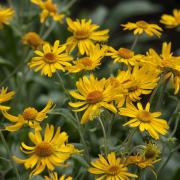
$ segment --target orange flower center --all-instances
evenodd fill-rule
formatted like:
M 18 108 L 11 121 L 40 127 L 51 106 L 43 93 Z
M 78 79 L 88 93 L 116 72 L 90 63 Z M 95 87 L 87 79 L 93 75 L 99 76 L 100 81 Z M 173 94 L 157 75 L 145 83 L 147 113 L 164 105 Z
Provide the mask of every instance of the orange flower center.
M 51 145 L 50 144 L 46 142 L 41 142 L 43 143 L 38 144 L 35 149 L 35 154 L 41 157 L 45 157 L 49 156 L 53 153 L 53 149 Z
M 98 91 L 94 91 L 90 93 L 89 93 L 87 97 L 87 101 L 91 104 L 94 104 L 99 102 L 102 101 L 103 97 L 103 96 L 102 92 Z
M 45 9 L 46 9 L 50 12 L 56 13 L 57 12 L 57 8 L 56 5 L 48 1 L 43 3 L 45 4 L 44 5 Z
M 145 29 L 148 27 L 148 23 L 142 20 L 137 22 L 136 21 L 136 25 L 140 28 Z
M 115 166 L 111 166 L 108 170 L 109 174 L 115 175 L 119 173 L 119 167 L 114 165 Z
M 76 32 L 75 33 L 74 35 L 77 40 L 84 40 L 89 38 L 89 32 L 85 30 L 80 30 Z
M 35 120 L 38 113 L 38 112 L 35 108 L 29 107 L 30 108 L 26 108 L 23 113 L 22 115 L 24 119 L 29 121 L 34 120 Z
M 147 123 L 151 121 L 152 120 L 152 116 L 150 112 L 146 111 L 144 111 L 144 110 L 140 112 L 137 117 L 140 121 L 144 122 L 148 122 Z
M 44 55 L 45 61 L 45 62 L 50 64 L 56 62 L 56 58 L 54 54 L 52 53 L 48 53 Z
M 134 56 L 134 52 L 126 48 L 121 48 L 118 50 L 118 54 L 123 58 L 128 59 L 133 57 Z
M 25 34 L 22 39 L 23 43 L 26 44 L 27 44 L 33 47 L 33 48 L 37 48 L 39 46 L 43 44 L 43 40 L 39 37 L 39 35 L 33 32 L 28 32 L 30 33 Z
M 85 57 L 81 59 L 81 63 L 85 66 L 92 66 L 92 62 L 90 58 L 89 57 Z

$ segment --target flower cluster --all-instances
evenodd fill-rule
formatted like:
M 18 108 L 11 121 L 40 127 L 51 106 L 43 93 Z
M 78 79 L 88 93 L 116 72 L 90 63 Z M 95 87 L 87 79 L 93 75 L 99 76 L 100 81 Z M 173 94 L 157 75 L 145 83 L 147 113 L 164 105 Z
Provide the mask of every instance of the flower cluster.
M 156 24 L 149 23 L 143 20 L 122 24 L 123 30 L 133 31 L 133 33 L 136 37 L 132 47 L 114 47 L 108 43 L 110 29 L 102 29 L 99 25 L 92 23 L 92 20 L 80 19 L 73 20 L 69 17 L 65 18 L 65 14 L 60 9 L 58 5 L 51 0 L 31 0 L 31 3 L 35 4 L 42 10 L 40 13 L 40 21 L 45 27 L 48 21 L 63 22 L 62 20 L 66 18 L 66 28 L 69 35 L 63 44 L 57 39 L 52 43 L 39 33 L 31 31 L 24 34 L 21 38 L 23 46 L 27 45 L 34 53 L 27 63 L 28 71 L 35 76 L 39 76 L 31 71 L 39 72 L 49 80 L 52 81 L 57 77 L 60 81 L 61 89 L 67 98 L 63 108 L 61 107 L 56 108 L 54 104 L 50 99 L 44 107 L 40 110 L 34 107 L 25 107 L 18 113 L 13 113 L 16 111 L 12 105 L 3 105 L 14 97 L 15 92 L 3 87 L 0 91 L 0 110 L 3 116 L 6 120 L 2 130 L 11 133 L 21 133 L 23 128 L 28 134 L 27 144 L 21 141 L 20 150 L 25 155 L 20 158 L 14 152 L 13 159 L 16 163 L 21 164 L 30 171 L 29 176 L 41 175 L 46 180 L 72 180 L 73 176 L 62 173 L 59 175 L 61 168 L 68 169 L 72 164 L 74 155 L 82 164 L 86 164 L 84 172 L 99 180 L 128 180 L 132 178 L 138 178 L 139 172 L 148 167 L 154 171 L 154 164 L 160 162 L 162 154 L 161 149 L 159 145 L 162 139 L 168 139 L 171 130 L 169 121 L 162 118 L 164 113 L 154 107 L 155 97 L 160 88 L 168 88 L 173 89 L 174 93 L 172 96 L 176 97 L 180 90 L 180 56 L 173 54 L 171 48 L 171 42 L 162 42 L 162 52 L 158 52 L 151 47 L 144 53 L 138 53 L 134 49 L 139 37 L 142 34 L 150 37 L 154 36 L 160 38 L 163 32 L 163 28 Z M 90 132 L 88 125 L 94 126 L 98 129 L 97 121 L 101 125 L 104 138 L 103 148 L 99 147 L 99 158 L 94 160 L 90 152 L 90 143 L 85 138 L 85 133 Z M 69 132 L 62 131 L 58 123 L 49 121 L 49 115 L 54 114 L 59 115 L 71 121 L 80 137 L 80 142 L 72 143 L 68 143 Z M 129 133 L 123 142 L 114 147 L 110 146 L 106 132 L 115 123 L 125 131 Z M 180 10 L 175 9 L 172 15 L 162 15 L 160 22 L 169 28 L 174 28 L 180 26 Z M 14 14 L 14 10 L 7 8 L 0 8 L 0 28 L 9 23 Z M 149 140 L 138 145 L 133 143 L 133 138 L 137 133 L 142 140 L 147 139 Z M 99 69 L 109 67 L 109 63 L 112 68 L 106 76 Z M 61 77 L 62 73 L 71 86 L 71 89 L 66 88 L 63 80 Z M 61 112 L 62 109 L 66 109 L 66 113 Z M 116 66 L 116 72 L 112 69 Z M 130 168 L 132 165 L 136 170 Z

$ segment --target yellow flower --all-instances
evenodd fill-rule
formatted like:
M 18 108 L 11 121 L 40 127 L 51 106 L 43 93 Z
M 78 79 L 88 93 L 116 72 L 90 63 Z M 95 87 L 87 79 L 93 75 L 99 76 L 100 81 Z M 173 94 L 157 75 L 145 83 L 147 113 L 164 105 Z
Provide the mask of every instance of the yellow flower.
M 163 31 L 162 28 L 155 24 L 150 24 L 142 20 L 139 20 L 141 21 L 137 21 L 136 23 L 129 22 L 126 24 L 120 25 L 125 28 L 123 29 L 126 30 L 132 30 L 134 31 L 134 35 L 139 34 L 145 33 L 149 36 L 151 36 L 155 35 L 159 37 L 161 36 L 161 31 Z
M 28 45 L 35 49 L 37 49 L 41 47 L 43 47 L 41 46 L 45 43 L 37 33 L 33 32 L 29 32 L 25 34 L 22 38 L 22 40 L 23 44 Z
M 7 92 L 8 90 L 8 88 L 1 87 L 3 88 L 0 90 L 0 109 L 1 111 L 8 110 L 11 108 L 8 106 L 1 105 L 1 103 L 7 102 L 8 101 L 12 99 L 15 94 L 15 92 L 13 91 Z
M 21 144 L 21 151 L 30 156 L 26 159 L 20 159 L 15 156 L 13 156 L 14 159 L 17 163 L 24 164 L 25 168 L 28 169 L 33 169 L 30 175 L 30 176 L 40 174 L 46 167 L 51 171 L 53 171 L 55 167 L 62 166 L 65 161 L 68 160 L 73 153 L 78 153 L 79 151 L 71 144 L 67 144 L 68 136 L 66 132 L 60 132 L 59 126 L 55 132 L 54 127 L 53 125 L 48 126 L 50 125 L 47 124 L 44 132 L 44 136 L 43 138 L 40 132 L 41 131 L 35 131 L 34 133 L 30 132 L 29 135 L 30 140 L 35 144 L 34 146 L 30 146 L 26 145 L 23 141 Z
M 42 10 L 41 14 L 40 15 L 40 22 L 42 23 L 46 22 L 44 21 L 49 17 L 47 16 L 51 16 L 52 17 L 54 21 L 58 21 L 62 22 L 63 17 L 64 19 L 64 14 L 59 14 L 58 11 L 57 6 L 56 4 L 51 1 L 53 0 L 31 0 L 31 2 L 35 4 L 41 8 Z
M 90 71 L 95 69 L 97 67 L 101 65 L 101 61 L 105 54 L 105 50 L 104 48 L 100 48 L 100 46 L 98 45 L 94 46 L 89 50 L 89 55 L 76 60 L 75 62 L 74 60 L 74 65 L 70 66 L 67 67 L 67 70 L 71 73 L 77 73 L 84 70 L 86 71 Z
M 29 67 L 31 68 L 35 68 L 35 72 L 36 72 L 40 70 L 42 75 L 46 75 L 51 78 L 54 72 L 55 74 L 56 70 L 66 71 L 64 67 L 72 65 L 68 62 L 71 61 L 73 58 L 66 53 L 64 52 L 66 48 L 66 46 L 64 45 L 60 45 L 60 43 L 57 39 L 52 47 L 49 43 L 47 43 L 43 45 L 43 52 L 38 50 L 34 51 L 38 56 L 37 57 L 33 57 L 30 63 L 28 63 Z
M 47 119 L 47 113 L 51 110 L 53 105 L 52 101 L 49 100 L 45 108 L 38 112 L 35 108 L 31 107 L 25 108 L 22 114 L 20 114 L 17 116 L 12 115 L 5 111 L 2 112 L 5 118 L 9 120 L 11 122 L 15 124 L 7 126 L 6 125 L 5 130 L 12 131 L 16 131 L 23 127 L 26 123 L 29 127 L 34 128 L 37 130 L 40 129 L 39 123 L 43 121 L 46 117 Z
M 159 139 L 159 134 L 163 135 L 167 134 L 168 131 L 167 131 L 169 127 L 166 121 L 167 120 L 156 118 L 159 117 L 161 114 L 161 112 L 155 112 L 151 113 L 150 110 L 150 105 L 149 101 L 146 105 L 145 109 L 143 109 L 141 102 L 137 103 L 137 108 L 131 103 L 127 103 L 126 108 L 120 108 L 120 115 L 125 116 L 133 118 L 123 125 L 124 126 L 128 125 L 133 128 L 139 127 L 139 130 L 142 132 L 147 131 L 150 135 L 152 137 L 155 139 Z
M 129 172 L 127 167 L 122 161 L 120 158 L 116 158 L 116 156 L 114 152 L 112 152 L 108 154 L 107 159 L 106 159 L 101 155 L 99 155 L 99 159 L 93 162 L 91 162 L 92 167 L 89 168 L 88 171 L 93 174 L 100 175 L 100 177 L 95 179 L 99 180 L 111 180 L 109 179 L 116 180 L 128 180 L 133 177 L 135 178 L 139 177 L 138 176 Z
M 127 165 L 132 165 L 134 164 L 140 167 L 140 168 L 153 167 L 153 163 L 154 164 L 160 161 L 159 157 L 161 153 L 160 149 L 156 144 L 149 142 L 151 143 L 149 143 L 145 146 L 143 146 L 143 150 L 142 148 L 140 154 L 127 157 L 126 162 Z
M 63 175 L 58 178 L 58 176 L 57 172 L 53 172 L 51 173 L 50 173 L 49 177 L 47 176 L 45 176 L 44 180 L 72 180 L 72 177 L 68 176 L 67 178 L 65 175 Z
M 179 81 L 180 75 L 180 56 L 173 56 L 173 54 L 171 51 L 171 43 L 168 43 L 164 42 L 162 46 L 162 51 L 161 55 L 158 55 L 155 50 L 151 49 L 149 51 L 147 54 L 147 62 L 148 62 L 156 68 L 160 70 L 160 71 L 164 73 L 164 80 L 170 79 L 172 83 L 173 88 L 175 89 L 174 94 L 176 94 L 179 92 L 180 86 L 180 79 Z
M 4 25 L 8 25 L 14 14 L 14 10 L 10 8 L 4 8 L 0 6 L 0 29 L 2 29 Z
M 140 100 L 140 96 L 143 94 L 150 94 L 152 91 L 157 85 L 159 79 L 158 75 L 160 74 L 158 72 L 149 70 L 146 66 L 140 67 L 136 65 L 133 69 L 129 68 L 128 69 L 127 71 L 119 71 L 118 75 L 117 75 L 116 79 L 119 83 L 119 86 L 121 86 L 126 90 L 127 90 L 126 96 L 127 100 L 135 101 Z
M 139 54 L 135 55 L 134 51 L 131 50 L 126 48 L 120 48 L 117 50 L 113 49 L 115 48 L 109 47 L 109 49 L 107 53 L 106 53 L 107 55 L 112 57 L 114 60 L 114 62 L 122 62 L 126 64 L 126 65 L 130 65 L 133 66 L 138 63 L 139 63 L 139 62 L 144 56 Z
M 79 92 L 74 91 L 70 91 L 70 95 L 76 99 L 80 100 L 82 101 L 74 102 L 70 102 L 69 105 L 74 108 L 79 108 L 73 111 L 77 112 L 85 110 L 86 110 L 81 119 L 81 123 L 83 124 L 90 120 L 93 115 L 92 116 L 92 112 L 98 112 L 97 110 L 103 107 L 115 113 L 118 112 L 113 104 L 113 99 L 114 101 L 117 97 L 118 96 L 116 91 L 112 88 L 111 84 L 104 78 L 100 80 L 96 79 L 93 74 L 91 74 L 89 79 L 85 76 L 79 80 L 76 84 L 77 87 Z
M 180 9 L 174 9 L 173 11 L 173 15 L 166 14 L 162 15 L 160 22 L 163 24 L 165 24 L 168 28 L 172 28 L 177 27 L 180 25 Z
M 108 40 L 109 36 L 108 34 L 109 30 L 106 29 L 106 30 L 97 31 L 98 28 L 99 30 L 99 26 L 95 24 L 92 24 L 91 20 L 86 21 L 85 19 L 73 21 L 69 18 L 67 18 L 68 30 L 73 33 L 73 35 L 67 39 L 68 51 L 72 52 L 75 48 L 77 46 L 81 55 L 86 54 L 84 53 L 89 54 L 89 50 L 93 47 L 95 41 L 103 42 Z

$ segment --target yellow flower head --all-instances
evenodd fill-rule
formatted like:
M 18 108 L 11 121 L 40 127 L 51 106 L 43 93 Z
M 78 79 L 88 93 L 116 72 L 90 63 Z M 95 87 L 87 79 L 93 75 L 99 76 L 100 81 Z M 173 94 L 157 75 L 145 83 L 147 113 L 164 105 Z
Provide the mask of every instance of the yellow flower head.
M 31 0 L 31 2 L 35 4 L 41 8 L 42 10 L 40 17 L 40 22 L 42 23 L 46 22 L 45 21 L 48 17 L 48 16 L 52 17 L 54 21 L 58 21 L 62 22 L 63 17 L 64 19 L 64 14 L 60 14 L 58 13 L 58 9 L 56 4 L 51 1 L 53 0 Z
M 33 32 L 29 32 L 25 34 L 22 38 L 22 40 L 23 44 L 28 45 L 35 49 L 40 49 L 38 48 L 43 47 L 41 46 L 45 43 L 37 33 Z
M 88 170 L 90 173 L 95 174 L 101 176 L 97 179 L 102 179 L 107 180 L 112 179 L 121 180 L 123 179 L 130 180 L 131 177 L 137 178 L 138 176 L 129 172 L 127 167 L 122 161 L 120 158 L 117 158 L 114 152 L 112 152 L 108 154 L 107 159 L 106 159 L 101 155 L 99 155 L 99 159 L 90 163 L 94 167 L 90 167 Z
M 1 105 L 1 103 L 3 103 L 8 101 L 12 99 L 15 94 L 15 92 L 13 91 L 7 92 L 8 90 L 8 88 L 1 87 L 3 88 L 0 90 L 0 109 L 2 111 L 8 110 L 11 108 L 8 106 Z
M 77 153 L 79 152 L 72 144 L 68 144 L 67 142 L 68 140 L 68 136 L 66 132 L 60 132 L 59 126 L 55 132 L 54 127 L 53 125 L 48 125 L 47 123 L 44 133 L 44 138 L 43 136 L 42 138 L 41 131 L 35 131 L 34 133 L 30 132 L 29 135 L 30 140 L 33 142 L 34 146 L 30 146 L 26 145 L 23 141 L 21 144 L 21 151 L 30 156 L 26 159 L 20 159 L 15 156 L 13 156 L 14 159 L 17 163 L 24 164 L 25 168 L 28 169 L 33 169 L 30 175 L 30 176 L 40 174 L 46 167 L 51 171 L 53 171 L 55 167 L 62 166 L 65 161 L 68 160 L 73 153 Z
M 180 56 L 173 56 L 173 54 L 171 51 L 171 43 L 168 43 L 164 42 L 162 46 L 162 51 L 161 55 L 158 55 L 155 50 L 151 49 L 149 51 L 147 54 L 147 58 L 146 60 L 156 68 L 160 71 L 164 73 L 164 80 L 170 79 L 173 87 L 175 89 L 174 94 L 176 94 L 179 92 L 180 86 Z
M 86 54 L 84 53 L 89 54 L 90 49 L 93 47 L 95 41 L 102 42 L 107 41 L 109 37 L 108 32 L 110 31 L 106 29 L 106 30 L 97 31 L 98 28 L 99 30 L 99 26 L 95 24 L 92 24 L 91 20 L 86 21 L 85 19 L 73 21 L 69 18 L 67 18 L 68 30 L 73 33 L 73 35 L 67 39 L 68 49 L 70 52 L 74 50 L 77 46 L 81 55 Z
M 4 8 L 0 6 L 0 29 L 4 28 L 3 27 L 3 25 L 8 25 L 14 14 L 14 10 L 10 8 Z
M 74 60 L 74 65 L 70 66 L 67 67 L 67 70 L 71 73 L 77 73 L 84 70 L 86 71 L 90 71 L 95 69 L 96 68 L 101 65 L 101 61 L 105 54 L 105 50 L 104 48 L 100 48 L 100 46 L 98 45 L 94 46 L 89 50 L 89 55 L 76 60 L 75 62 Z
M 9 131 L 16 131 L 23 127 L 26 123 L 29 127 L 34 128 L 37 130 L 40 129 L 39 123 L 43 121 L 46 117 L 47 119 L 47 113 L 51 110 L 53 105 L 52 101 L 49 100 L 45 108 L 38 112 L 35 108 L 31 107 L 25 108 L 22 114 L 20 114 L 17 116 L 12 115 L 5 111 L 2 112 L 5 118 L 9 120 L 11 122 L 15 124 L 7 126 L 4 128 Z
M 128 125 L 133 128 L 139 127 L 139 130 L 142 132 L 147 131 L 150 135 L 151 137 L 155 139 L 159 139 L 159 134 L 163 135 L 167 134 L 168 131 L 167 131 L 169 127 L 166 121 L 166 120 L 157 118 L 161 115 L 161 112 L 155 112 L 151 113 L 150 110 L 150 105 L 149 101 L 146 105 L 145 109 L 143 109 L 141 102 L 137 103 L 137 108 L 131 103 L 127 103 L 126 107 L 124 108 L 120 108 L 120 115 L 125 116 L 133 118 L 123 125 L 124 126 Z
M 112 57 L 114 60 L 114 62 L 121 62 L 127 64 L 125 65 L 129 65 L 133 66 L 138 63 L 139 63 L 139 62 L 144 56 L 139 54 L 135 55 L 134 51 L 131 50 L 126 48 L 120 48 L 117 50 L 113 49 L 115 48 L 109 47 L 108 52 L 106 53 L 107 55 Z
M 139 100 L 141 95 L 144 94 L 150 94 L 152 91 L 157 85 L 157 83 L 159 79 L 158 74 L 159 76 L 159 73 L 155 71 L 150 71 L 146 66 L 140 67 L 136 65 L 131 71 L 131 68 L 130 68 L 126 71 L 119 71 L 119 73 L 116 78 L 119 83 L 119 86 L 121 86 L 125 89 L 127 90 L 126 96 L 127 100 L 135 101 Z
M 68 176 L 67 178 L 66 175 L 63 175 L 58 178 L 58 176 L 57 172 L 53 172 L 51 173 L 50 173 L 49 177 L 47 176 L 45 176 L 44 180 L 72 180 L 72 177 Z
M 94 112 L 98 112 L 97 110 L 103 107 L 115 113 L 118 112 L 113 104 L 113 99 L 114 101 L 117 97 L 118 96 L 116 91 L 114 90 L 109 81 L 108 81 L 104 78 L 100 80 L 96 79 L 92 73 L 88 79 L 85 75 L 83 78 L 82 78 L 77 82 L 76 83 L 77 88 L 79 92 L 74 91 L 70 91 L 70 95 L 76 99 L 81 100 L 77 102 L 70 102 L 69 105 L 74 108 L 79 108 L 73 111 L 77 112 L 85 110 L 86 110 L 82 117 L 81 122 L 81 123 L 85 123 L 91 119 L 91 118 L 94 114 Z M 92 113 L 93 111 L 93 115 Z
M 161 36 L 161 31 L 163 31 L 162 28 L 155 24 L 150 24 L 142 20 L 139 21 L 135 22 L 137 23 L 128 22 L 127 24 L 120 25 L 125 28 L 123 29 L 126 30 L 132 30 L 134 31 L 134 35 L 138 34 L 142 34 L 145 33 L 149 36 L 151 36 L 155 35 L 159 37 Z
M 60 43 L 57 39 L 52 47 L 50 44 L 46 43 L 43 46 L 43 51 L 37 50 L 33 51 L 38 55 L 37 57 L 33 57 L 30 63 L 28 63 L 29 67 L 31 68 L 35 68 L 35 72 L 41 70 L 41 74 L 43 75 L 47 75 L 48 77 L 52 77 L 53 73 L 57 72 L 56 71 L 56 70 L 60 70 L 64 72 L 66 66 L 70 66 L 71 64 L 69 63 L 73 58 L 66 53 L 64 52 L 66 48 L 66 46 L 64 45 L 60 45 Z
M 161 153 L 160 149 L 156 144 L 149 142 L 151 143 L 149 143 L 143 147 L 143 148 L 139 154 L 127 157 L 126 162 L 127 165 L 134 165 L 132 164 L 136 165 L 141 168 L 153 167 L 153 163 L 154 164 L 160 161 L 159 157 Z
M 173 11 L 173 15 L 166 14 L 162 15 L 160 22 L 165 25 L 169 28 L 174 28 L 180 26 L 180 9 L 174 9 Z

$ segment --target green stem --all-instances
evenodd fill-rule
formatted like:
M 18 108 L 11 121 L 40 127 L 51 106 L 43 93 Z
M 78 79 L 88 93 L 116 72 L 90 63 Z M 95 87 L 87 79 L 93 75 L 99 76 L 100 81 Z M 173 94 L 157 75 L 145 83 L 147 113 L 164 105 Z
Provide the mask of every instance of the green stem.
M 84 138 L 84 135 L 82 130 L 82 126 L 81 126 L 79 118 L 76 112 L 75 113 L 74 112 L 75 116 L 78 126 L 78 130 L 82 144 L 83 144 L 85 151 L 85 157 L 88 162 L 90 161 L 90 159 L 88 147 Z
M 138 34 L 135 38 L 133 43 L 131 47 L 131 50 L 133 50 L 137 43 L 139 38 Z
M 68 4 L 67 3 L 61 11 L 64 12 L 66 11 L 73 6 L 73 4 L 78 0 L 71 0 Z
M 174 114 L 176 114 L 180 109 L 180 101 L 178 101 L 178 103 L 173 113 L 172 114 L 170 119 L 169 120 L 168 124 L 171 125 L 172 122 L 174 118 Z
M 71 98 L 67 89 L 65 88 L 63 80 L 59 72 L 56 72 L 58 78 L 60 82 L 61 86 L 63 90 L 67 96 L 70 101 L 71 99 Z
M 98 119 L 100 123 L 103 133 L 104 141 L 104 152 L 107 157 L 108 152 L 107 139 L 106 131 L 102 121 L 100 117 L 98 117 Z
M 167 164 L 171 158 L 174 152 L 178 151 L 180 148 L 180 143 L 177 147 L 170 151 L 169 155 L 165 161 L 164 160 L 164 164 L 163 162 L 157 172 L 157 174 L 160 174 L 161 172 Z
M 10 160 L 12 166 L 14 170 L 18 180 L 21 180 L 21 178 L 19 174 L 18 170 L 12 158 L 12 156 L 9 148 L 7 144 L 3 134 L 1 130 L 0 131 L 0 136 L 2 140 L 2 142 L 4 146 L 5 147 Z

